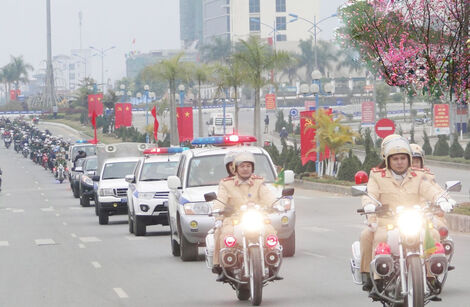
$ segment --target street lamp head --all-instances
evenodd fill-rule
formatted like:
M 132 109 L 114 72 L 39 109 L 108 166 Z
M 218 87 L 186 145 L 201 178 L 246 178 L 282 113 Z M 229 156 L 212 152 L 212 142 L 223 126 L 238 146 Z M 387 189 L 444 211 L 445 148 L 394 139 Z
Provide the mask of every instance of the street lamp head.
M 311 75 L 311 78 L 314 80 L 320 80 L 322 77 L 321 72 L 317 69 L 313 71 Z
M 130 96 L 132 95 L 132 93 L 129 89 L 129 91 L 127 91 L 127 95 Z
M 149 90 L 149 85 L 145 84 L 147 85 L 144 85 L 144 90 L 147 91 Z
M 339 15 L 337 13 L 333 13 L 330 17 L 335 17 Z
M 289 13 L 288 15 L 294 18 L 298 18 L 298 15 L 297 14 Z
M 184 91 L 185 89 L 185 88 L 184 84 L 180 84 L 178 87 L 179 92 L 180 91 Z
M 316 84 L 311 84 L 310 88 L 310 92 L 315 93 L 313 94 L 318 94 L 320 90 L 319 85 L 315 83 Z
M 330 83 L 325 84 L 324 89 L 326 93 L 333 94 L 335 91 L 335 87 L 333 83 L 332 82 L 328 82 Z
M 125 84 L 121 84 L 120 87 L 121 90 L 124 90 L 125 88 Z
M 308 84 L 304 83 L 300 85 L 300 93 L 305 94 L 307 94 L 309 92 L 309 88 Z
M 136 95 L 136 97 L 140 99 L 142 96 L 142 95 L 139 91 Z

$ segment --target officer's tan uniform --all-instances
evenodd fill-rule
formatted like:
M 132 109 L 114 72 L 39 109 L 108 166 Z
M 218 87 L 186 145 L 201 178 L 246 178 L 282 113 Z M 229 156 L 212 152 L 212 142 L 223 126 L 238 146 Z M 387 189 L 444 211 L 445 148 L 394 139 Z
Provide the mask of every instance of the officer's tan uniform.
M 435 201 L 442 194 L 443 190 L 431 180 L 424 170 L 421 169 L 409 168 L 401 182 L 395 179 L 390 169 L 383 169 L 375 168 L 371 170 L 370 177 L 367 187 L 368 193 L 384 205 L 388 205 L 390 209 L 394 210 L 398 206 L 412 206 L 422 204 L 422 200 L 431 201 Z M 387 241 L 387 231 L 386 226 L 392 222 L 390 219 L 377 217 L 376 221 L 378 225 L 377 229 L 374 233 L 367 227 L 361 234 L 361 272 L 369 272 L 374 250 L 379 243 Z M 364 196 L 362 200 L 363 207 L 367 204 L 373 203 L 370 198 Z M 439 233 L 434 229 L 430 232 L 435 240 L 439 240 Z
M 238 212 L 241 206 L 251 202 L 263 206 L 272 206 L 276 199 L 273 194 L 265 184 L 263 178 L 255 175 L 244 181 L 237 176 L 232 177 L 223 178 L 219 184 L 217 196 L 218 201 L 214 202 L 214 209 L 224 209 L 225 207 L 224 203 L 231 207 L 234 212 Z M 224 239 L 228 234 L 233 234 L 234 230 L 231 217 L 228 217 L 223 220 L 223 225 L 220 231 L 216 231 L 214 239 L 215 240 L 213 264 L 218 266 L 219 262 L 219 249 L 224 246 Z M 265 228 L 266 235 L 271 234 L 276 234 L 276 230 L 269 223 Z
M 447 222 L 445 218 L 444 213 L 443 211 L 439 210 L 440 211 L 439 213 L 434 215 L 432 220 L 434 227 L 438 230 L 442 227 L 446 227 L 447 229 Z M 434 173 L 432 173 L 430 169 L 425 167 L 423 169 L 426 174 L 433 183 L 440 188 L 439 184 L 436 182 Z

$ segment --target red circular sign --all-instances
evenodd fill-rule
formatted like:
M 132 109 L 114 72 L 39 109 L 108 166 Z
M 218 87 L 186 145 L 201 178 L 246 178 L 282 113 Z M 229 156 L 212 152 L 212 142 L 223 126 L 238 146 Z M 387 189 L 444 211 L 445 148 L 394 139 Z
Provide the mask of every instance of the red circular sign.
M 395 126 L 394 121 L 391 120 L 386 118 L 381 118 L 383 119 L 378 120 L 375 126 L 375 131 L 377 135 L 378 136 L 383 139 L 389 135 L 393 134 L 395 131 Z

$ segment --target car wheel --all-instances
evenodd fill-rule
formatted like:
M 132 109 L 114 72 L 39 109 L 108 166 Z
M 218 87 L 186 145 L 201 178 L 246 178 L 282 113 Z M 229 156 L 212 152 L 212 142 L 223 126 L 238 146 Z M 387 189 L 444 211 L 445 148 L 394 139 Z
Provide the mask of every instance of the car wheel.
M 80 205 L 83 207 L 89 207 L 90 205 L 90 200 L 89 198 L 82 195 L 80 198 Z
M 173 237 L 174 233 L 172 228 L 171 223 L 169 223 L 170 227 L 170 239 L 171 249 L 172 255 L 176 257 L 180 256 L 180 246 L 177 242 Z
M 280 244 L 282 245 L 283 249 L 283 257 L 290 257 L 294 256 L 295 252 L 295 229 L 292 234 L 286 239 L 280 239 Z
M 72 185 L 72 189 L 74 198 L 78 198 L 80 197 L 78 189 L 73 186 L 75 185 Z
M 99 214 L 99 201 L 98 203 L 97 198 L 95 195 L 95 215 L 98 216 Z
M 133 214 L 134 222 L 134 234 L 137 236 L 144 236 L 146 233 L 146 225 L 140 221 L 139 223 L 139 219 L 135 216 L 137 215 Z
M 193 261 L 197 260 L 198 256 L 198 248 L 197 244 L 194 244 L 188 241 L 184 236 L 184 235 L 180 234 L 180 258 L 184 261 Z
M 102 225 L 107 225 L 109 222 L 109 215 L 107 214 L 108 213 L 102 210 L 99 210 L 98 214 L 99 220 L 99 224 Z
M 134 224 L 132 219 L 131 216 L 130 210 L 128 208 L 128 221 L 129 229 L 129 233 L 132 233 L 130 234 L 134 233 Z

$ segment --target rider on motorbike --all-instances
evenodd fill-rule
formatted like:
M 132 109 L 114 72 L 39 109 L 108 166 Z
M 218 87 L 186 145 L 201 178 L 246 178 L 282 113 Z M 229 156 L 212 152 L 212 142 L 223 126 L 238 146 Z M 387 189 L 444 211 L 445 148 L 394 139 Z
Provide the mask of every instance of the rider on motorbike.
M 422 204 L 422 200 L 435 202 L 445 212 L 450 212 L 455 204 L 454 200 L 441 197 L 443 190 L 433 182 L 423 169 L 411 167 L 412 159 L 410 145 L 406 139 L 398 135 L 390 135 L 384 139 L 381 146 L 382 156 L 384 160 L 378 167 L 371 169 L 370 178 L 367 185 L 367 190 L 370 195 L 381 203 L 389 206 L 392 210 L 399 204 L 405 206 L 413 206 L 418 204 Z M 370 291 L 372 287 L 370 276 L 370 264 L 374 256 L 373 252 L 378 244 L 387 241 L 387 231 L 386 227 L 389 222 L 387 218 L 377 217 L 372 215 L 376 210 L 376 204 L 368 197 L 364 196 L 362 200 L 363 209 L 365 213 L 369 214 L 368 221 L 368 227 L 362 231 L 360 240 L 361 258 L 361 272 L 363 276 L 363 291 Z M 435 241 L 439 241 L 439 232 L 433 228 L 430 233 Z
M 225 246 L 223 241 L 226 236 L 234 234 L 234 229 L 230 215 L 238 211 L 242 205 L 249 203 L 254 203 L 263 206 L 272 206 L 276 199 L 273 194 L 264 183 L 264 178 L 254 175 L 255 165 L 255 160 L 253 154 L 246 152 L 241 152 L 235 156 L 234 163 L 234 176 L 223 178 L 219 184 L 217 196 L 218 201 L 214 202 L 214 209 L 224 210 L 224 215 L 217 217 L 215 224 L 216 228 L 221 228 L 217 230 L 218 237 L 213 238 L 216 243 L 214 251 L 213 264 L 213 272 L 219 274 L 217 281 L 224 281 L 224 276 L 219 261 L 220 246 Z M 266 236 L 272 234 L 277 234 L 272 225 L 266 224 L 265 232 Z

